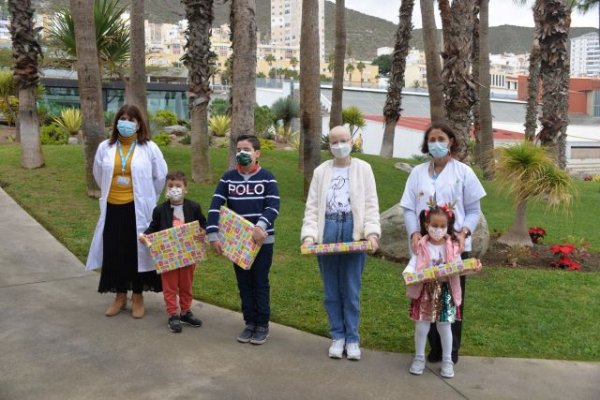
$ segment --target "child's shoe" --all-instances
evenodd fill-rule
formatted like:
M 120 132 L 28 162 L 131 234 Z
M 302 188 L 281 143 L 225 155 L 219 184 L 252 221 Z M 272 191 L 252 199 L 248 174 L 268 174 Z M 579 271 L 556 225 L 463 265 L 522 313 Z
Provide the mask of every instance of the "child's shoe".
M 250 340 L 250 343 L 255 345 L 259 345 L 264 344 L 267 340 L 269 334 L 269 330 L 268 326 L 263 327 L 259 326 L 257 326 Z
M 179 333 L 182 332 L 182 327 L 180 319 L 178 315 L 174 315 L 169 318 L 168 323 L 168 328 L 171 332 L 175 333 Z
M 329 349 L 329 357 L 332 358 L 336 359 L 340 359 L 342 358 L 345 344 L 345 339 L 334 339 Z
M 195 327 L 201 327 L 202 325 L 202 321 L 194 316 L 191 310 L 180 316 L 180 322 Z
M 454 363 L 451 361 L 442 361 L 440 372 L 440 375 L 445 378 L 453 378 L 454 376 L 454 371 L 453 367 Z
M 409 370 L 410 373 L 414 375 L 422 375 L 425 367 L 425 362 L 424 358 L 416 357 L 413 360 Z
M 346 347 L 346 349 L 347 359 L 356 361 L 360 360 L 361 356 L 361 351 L 357 342 L 353 342 L 355 343 L 348 343 Z
M 246 325 L 245 329 L 238 335 L 237 340 L 238 342 L 243 343 L 249 343 L 256 329 L 255 325 L 248 324 L 250 325 Z

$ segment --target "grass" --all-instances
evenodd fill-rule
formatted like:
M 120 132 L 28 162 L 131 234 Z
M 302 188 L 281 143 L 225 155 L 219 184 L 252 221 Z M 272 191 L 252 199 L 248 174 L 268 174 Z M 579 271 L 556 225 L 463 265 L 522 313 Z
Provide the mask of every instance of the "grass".
M 600 360 L 600 334 L 597 319 L 600 314 L 600 273 L 582 273 L 545 269 L 525 270 L 486 265 L 482 274 L 468 278 L 462 352 L 466 355 L 581 360 Z M 38 170 L 28 171 L 19 167 L 19 147 L 12 145 L 0 146 L 0 185 L 24 208 L 80 259 L 85 260 L 99 211 L 97 201 L 85 196 L 83 152 L 80 146 L 44 146 L 46 166 Z M 278 180 L 282 199 L 280 216 L 276 223 L 277 235 L 274 261 L 271 273 L 272 301 L 272 320 L 327 337 L 327 318 L 322 305 L 322 288 L 315 257 L 298 255 L 299 233 L 304 207 L 301 176 L 297 171 L 297 157 L 294 152 L 264 151 L 261 163 L 275 173 Z M 361 335 L 363 345 L 372 349 L 408 353 L 413 351 L 413 324 L 407 317 L 408 304 L 400 273 L 405 266 L 370 257 L 363 278 Z M 596 229 L 597 218 L 590 210 L 596 210 L 600 195 L 598 184 L 577 181 L 580 197 L 569 214 L 548 214 L 540 203 L 529 206 L 529 226 L 540 225 L 548 232 L 545 243 L 557 243 L 567 235 L 585 237 L 596 251 L 600 249 L 600 231 Z M 213 255 L 197 269 L 194 291 L 196 298 L 209 303 L 239 311 L 239 299 L 231 264 L 222 258 Z M 386 210 L 400 200 L 407 175 L 393 168 L 393 162 L 372 156 L 359 156 L 370 162 L 375 172 L 381 211 Z M 502 196 L 502 190 L 491 183 L 483 183 L 489 195 L 481 203 L 491 229 L 506 230 L 512 222 L 513 213 L 510 200 Z M 190 156 L 188 148 L 165 148 L 164 153 L 170 168 L 190 173 Z M 198 201 L 206 211 L 215 186 L 191 184 L 188 197 Z M 214 149 L 211 154 L 215 181 L 226 167 L 226 149 Z

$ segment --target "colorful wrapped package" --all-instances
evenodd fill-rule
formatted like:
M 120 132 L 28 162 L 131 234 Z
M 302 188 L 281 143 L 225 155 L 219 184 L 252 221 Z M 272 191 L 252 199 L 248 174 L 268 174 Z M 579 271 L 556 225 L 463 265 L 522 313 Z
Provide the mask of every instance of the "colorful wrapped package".
M 344 253 L 359 252 L 363 252 L 372 250 L 372 247 L 370 241 L 355 241 L 353 242 L 347 242 L 320 244 L 303 244 L 300 249 L 301 254 L 314 254 L 318 255 L 325 254 Z
M 243 269 L 250 269 L 261 247 L 255 243 L 252 236 L 255 225 L 250 222 L 228 208 L 221 206 L 219 220 L 219 237 L 223 245 L 223 255 Z
M 481 262 L 477 259 L 473 258 L 462 260 L 460 260 L 436 266 L 432 266 L 425 268 L 420 272 L 405 272 L 402 274 L 405 281 L 406 285 L 413 285 L 432 281 L 455 275 L 466 275 L 480 272 L 482 268 Z
M 189 223 L 178 226 L 146 235 L 141 239 L 149 249 L 150 253 L 155 269 L 158 274 L 195 264 L 206 259 L 206 251 L 205 232 L 201 228 L 198 221 L 194 221 Z

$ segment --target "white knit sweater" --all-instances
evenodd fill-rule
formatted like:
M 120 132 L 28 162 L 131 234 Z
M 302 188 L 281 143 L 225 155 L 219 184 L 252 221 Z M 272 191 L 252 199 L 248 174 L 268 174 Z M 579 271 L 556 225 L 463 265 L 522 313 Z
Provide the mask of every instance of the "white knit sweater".
M 371 167 L 367 162 L 356 158 L 351 158 L 349 174 L 350 186 L 350 199 L 353 221 L 353 240 L 361 240 L 373 235 L 379 237 L 381 233 L 378 199 L 375 180 Z M 311 238 L 318 243 L 322 243 L 325 221 L 326 203 L 327 193 L 333 173 L 333 160 L 327 160 L 315 169 L 309 190 L 301 232 L 301 240 L 303 241 L 307 238 Z

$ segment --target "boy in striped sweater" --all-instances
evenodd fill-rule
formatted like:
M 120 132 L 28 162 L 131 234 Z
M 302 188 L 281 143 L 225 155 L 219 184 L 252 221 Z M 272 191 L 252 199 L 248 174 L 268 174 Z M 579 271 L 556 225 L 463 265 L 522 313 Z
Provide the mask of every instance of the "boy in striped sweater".
M 223 253 L 222 245 L 218 238 L 218 224 L 220 207 L 225 204 L 229 208 L 254 224 L 253 240 L 261 247 L 251 268 L 246 270 L 234 265 L 242 307 L 242 311 L 246 326 L 237 338 L 240 343 L 264 344 L 269 334 L 270 301 L 269 271 L 272 263 L 274 236 L 274 222 L 279 213 L 280 198 L 276 180 L 273 174 L 259 165 L 260 143 L 254 135 L 240 135 L 236 141 L 236 169 L 226 172 L 221 178 L 213 196 L 208 215 L 207 232 L 210 243 L 218 254 Z

